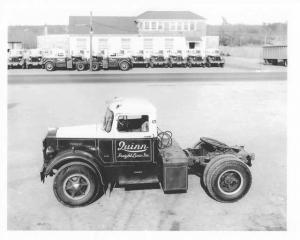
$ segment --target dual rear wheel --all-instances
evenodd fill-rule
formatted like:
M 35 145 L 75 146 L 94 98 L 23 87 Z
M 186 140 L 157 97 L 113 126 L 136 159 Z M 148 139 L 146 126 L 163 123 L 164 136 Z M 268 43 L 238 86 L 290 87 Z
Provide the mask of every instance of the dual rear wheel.
M 205 169 L 203 175 L 203 182 L 207 190 L 211 197 L 218 201 L 223 202 L 234 202 L 242 198 L 249 190 L 252 182 L 252 178 L 251 173 L 247 165 L 234 156 L 232 155 L 221 155 L 212 159 Z

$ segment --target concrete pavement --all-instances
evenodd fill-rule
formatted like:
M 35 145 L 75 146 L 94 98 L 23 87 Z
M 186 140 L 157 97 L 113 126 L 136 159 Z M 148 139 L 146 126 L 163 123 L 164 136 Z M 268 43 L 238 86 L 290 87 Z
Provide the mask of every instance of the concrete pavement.
M 113 77 L 104 75 L 104 81 L 98 81 L 99 76 L 90 77 L 87 85 L 82 76 L 74 77 L 69 76 L 52 78 L 47 76 L 23 77 L 9 76 L 8 95 L 8 216 L 8 230 L 15 230 L 286 230 L 286 80 L 286 75 L 270 73 L 244 74 L 233 73 L 227 75 L 224 82 L 224 74 L 197 75 L 146 75 L 134 77 L 132 75 L 117 77 L 114 84 L 110 82 Z M 161 189 L 146 189 L 127 191 L 122 188 L 114 188 L 111 194 L 107 194 L 91 205 L 83 208 L 67 208 L 57 202 L 52 190 L 53 178 L 47 178 L 45 184 L 40 183 L 39 172 L 42 162 L 42 142 L 48 127 L 96 123 L 103 119 L 105 101 L 116 96 L 148 98 L 157 108 L 159 128 L 172 131 L 174 137 L 182 147 L 190 147 L 202 136 L 213 137 L 231 145 L 242 144 L 248 151 L 256 153 L 256 159 L 252 167 L 253 183 L 249 193 L 240 201 L 230 204 L 219 203 L 211 199 L 201 186 L 199 178 L 193 175 L 189 175 L 189 188 L 187 194 L 164 194 Z M 125 78 L 126 84 L 120 84 Z M 57 84 L 60 82 L 69 84 Z

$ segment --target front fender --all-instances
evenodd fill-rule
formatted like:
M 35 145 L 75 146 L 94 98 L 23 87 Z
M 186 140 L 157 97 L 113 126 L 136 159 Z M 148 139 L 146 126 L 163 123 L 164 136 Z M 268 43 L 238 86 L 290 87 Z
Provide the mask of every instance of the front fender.
M 101 168 L 100 161 L 95 158 L 92 154 L 85 151 L 79 150 L 67 150 L 60 153 L 48 164 L 44 164 L 41 171 L 40 176 L 41 174 L 41 181 L 44 182 L 45 177 L 46 177 L 51 174 L 54 169 L 58 169 L 64 165 L 73 162 L 82 162 L 87 164 L 94 168 L 95 170 L 101 178 L 102 180 Z

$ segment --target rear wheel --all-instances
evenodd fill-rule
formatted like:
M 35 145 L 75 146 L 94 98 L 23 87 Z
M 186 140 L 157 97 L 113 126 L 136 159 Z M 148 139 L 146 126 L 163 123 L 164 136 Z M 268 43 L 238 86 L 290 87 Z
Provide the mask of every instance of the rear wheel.
M 45 65 L 45 69 L 48 71 L 53 71 L 54 69 L 54 64 L 51 62 L 47 62 Z
M 206 186 L 209 193 L 215 200 L 222 202 L 233 202 L 238 200 L 242 198 L 249 190 L 251 185 L 252 179 L 251 172 L 246 164 L 240 161 L 235 158 L 224 158 L 226 159 L 221 159 L 213 164 L 209 170 L 207 174 L 207 179 Z
M 122 61 L 122 63 L 121 61 L 119 65 L 120 69 L 120 70 L 125 71 L 129 70 L 130 67 L 128 62 L 126 61 Z
M 83 71 L 85 68 L 84 64 L 80 62 L 76 64 L 76 69 L 79 71 Z
M 58 171 L 55 177 L 53 186 L 53 190 L 55 195 L 59 202 L 70 207 L 76 207 L 88 205 L 90 203 L 91 203 L 97 194 L 99 188 L 97 178 L 97 176 L 93 170 L 89 167 L 82 165 L 72 165 L 68 167 L 64 167 Z

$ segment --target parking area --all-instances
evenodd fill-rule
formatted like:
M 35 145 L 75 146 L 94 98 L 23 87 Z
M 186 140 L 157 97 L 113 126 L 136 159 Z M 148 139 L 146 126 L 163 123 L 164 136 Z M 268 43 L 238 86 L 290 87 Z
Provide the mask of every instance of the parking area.
M 262 81 L 189 81 L 188 74 L 183 82 L 175 81 L 153 82 L 144 82 L 142 77 L 140 82 L 118 84 L 106 82 L 101 83 L 37 84 L 8 84 L 8 229 L 13 230 L 174 230 L 286 230 L 286 81 L 260 80 Z M 39 174 L 42 163 L 42 140 L 46 133 L 48 127 L 99 123 L 103 118 L 105 101 L 116 96 L 148 98 L 158 108 L 158 124 L 161 129 L 172 131 L 174 137 L 182 147 L 190 147 L 202 136 L 212 137 L 224 141 L 230 145 L 241 144 L 248 150 L 256 154 L 256 159 L 252 168 L 253 184 L 247 196 L 238 202 L 227 204 L 216 202 L 209 197 L 201 186 L 199 178 L 193 175 L 189 175 L 189 188 L 187 194 L 164 194 L 161 189 L 143 189 L 126 191 L 122 188 L 115 188 L 90 206 L 79 208 L 67 208 L 57 202 L 52 190 L 53 178 L 47 178 L 45 184 L 40 183 Z M 199 71 L 212 71 L 200 67 Z M 217 71 L 230 69 L 213 68 Z M 160 69 L 173 71 L 178 69 Z M 195 69 L 183 69 L 186 71 Z

